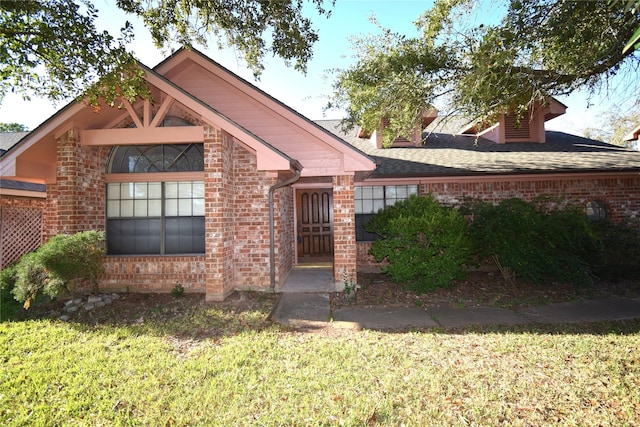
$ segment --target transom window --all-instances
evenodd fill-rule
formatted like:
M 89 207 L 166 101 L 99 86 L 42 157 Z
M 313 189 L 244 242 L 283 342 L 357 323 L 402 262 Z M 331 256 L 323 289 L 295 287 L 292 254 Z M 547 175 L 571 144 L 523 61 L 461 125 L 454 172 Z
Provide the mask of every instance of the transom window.
M 201 254 L 205 252 L 204 197 L 204 180 L 179 181 L 171 176 L 180 177 L 167 172 L 191 172 L 203 170 L 203 144 L 184 144 L 141 146 L 120 146 L 113 149 L 108 164 L 108 173 L 149 173 L 149 182 L 111 182 L 107 184 L 106 222 L 108 254 L 115 255 Z M 165 172 L 161 177 L 153 173 Z
M 203 152 L 203 144 L 195 144 L 177 144 L 121 146 L 115 147 L 111 155 L 108 167 L 108 173 L 144 173 L 167 172 L 204 171 Z
M 391 186 L 365 186 L 355 187 L 355 211 L 356 241 L 373 241 L 378 238 L 377 234 L 368 232 L 364 229 L 363 224 L 373 217 L 379 210 L 387 206 L 393 205 L 398 201 L 407 199 L 412 195 L 418 195 L 418 185 L 395 185 Z

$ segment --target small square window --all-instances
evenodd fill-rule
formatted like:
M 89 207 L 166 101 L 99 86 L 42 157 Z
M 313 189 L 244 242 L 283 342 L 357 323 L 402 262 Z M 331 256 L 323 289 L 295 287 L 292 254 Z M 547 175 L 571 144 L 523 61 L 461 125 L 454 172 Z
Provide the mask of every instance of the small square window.
M 602 221 L 608 219 L 608 211 L 607 207 L 605 203 L 599 200 L 593 200 L 586 203 L 586 214 L 588 219 L 596 221 Z

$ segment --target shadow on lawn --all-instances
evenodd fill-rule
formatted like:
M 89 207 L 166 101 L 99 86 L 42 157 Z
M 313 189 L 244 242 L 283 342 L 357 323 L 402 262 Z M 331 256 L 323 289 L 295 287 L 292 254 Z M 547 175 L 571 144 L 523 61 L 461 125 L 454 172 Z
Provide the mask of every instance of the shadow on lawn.
M 274 324 L 268 319 L 277 299 L 277 295 L 257 292 L 235 292 L 223 302 L 205 302 L 204 294 L 186 294 L 180 298 L 167 294 L 157 294 L 123 293 L 110 305 L 87 311 L 81 311 L 71 316 L 67 323 L 85 331 L 111 331 L 122 328 L 135 335 L 149 334 L 160 336 L 170 336 L 188 340 L 216 339 L 243 333 L 252 333 L 271 330 L 293 330 L 305 333 L 321 333 L 327 335 L 341 335 L 359 333 L 352 330 L 335 329 L 331 325 L 300 329 L 289 328 Z M 414 333 L 447 334 L 456 335 L 473 334 L 594 335 L 632 335 L 640 333 L 640 319 L 629 320 L 560 324 L 528 324 L 513 326 L 469 326 L 454 328 L 436 328 L 392 330 L 377 332 L 397 334 Z M 4 314 L 2 320 L 23 321 L 45 319 L 62 322 L 59 318 L 63 315 L 64 300 L 56 301 L 39 301 L 28 310 L 23 310 L 18 302 L 16 311 L 9 320 Z
M 435 331 L 441 333 L 458 335 L 469 334 L 519 334 L 542 335 L 596 335 L 600 336 L 609 335 L 634 335 L 640 333 L 640 319 L 633 319 L 631 320 L 625 320 L 594 322 L 589 322 L 558 324 L 531 324 L 507 326 L 503 325 L 475 326 L 468 326 L 457 328 L 444 328 L 428 329 L 422 330 L 422 332 Z
M 88 311 L 82 309 L 78 312 L 70 315 L 70 319 L 66 323 L 83 330 L 106 331 L 123 328 L 134 334 L 149 334 L 161 336 L 167 335 L 187 339 L 219 338 L 250 331 L 260 331 L 274 328 L 273 324 L 266 320 L 276 301 L 276 296 L 272 294 L 245 292 L 237 292 L 228 297 L 224 302 L 205 302 L 204 294 L 186 294 L 180 297 L 175 297 L 169 294 L 155 294 L 127 293 L 119 294 L 119 298 L 109 305 Z M 64 313 L 64 298 L 57 301 L 39 301 L 28 310 L 20 308 L 10 320 L 15 321 L 41 320 L 46 319 L 59 322 L 63 322 L 60 318 Z

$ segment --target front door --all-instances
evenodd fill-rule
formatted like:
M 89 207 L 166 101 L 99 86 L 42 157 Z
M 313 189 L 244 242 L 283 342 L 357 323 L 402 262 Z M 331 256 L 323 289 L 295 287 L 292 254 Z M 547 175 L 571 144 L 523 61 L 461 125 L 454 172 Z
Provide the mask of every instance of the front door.
M 327 189 L 319 189 L 297 190 L 296 194 L 297 210 L 297 250 L 299 262 L 333 261 L 333 215 L 332 188 Z

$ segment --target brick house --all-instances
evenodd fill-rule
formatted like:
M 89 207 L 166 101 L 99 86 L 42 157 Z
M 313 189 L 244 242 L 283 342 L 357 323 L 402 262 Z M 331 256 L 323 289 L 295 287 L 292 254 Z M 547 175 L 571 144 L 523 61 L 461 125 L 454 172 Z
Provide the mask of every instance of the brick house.
M 312 264 L 325 266 L 339 290 L 346 271 L 353 276 L 358 269 L 375 265 L 366 253 L 372 239 L 362 228 L 362 222 L 380 208 L 410 195 L 432 193 L 443 203 L 455 204 L 467 195 L 495 201 L 508 197 L 530 198 L 538 194 L 564 194 L 585 204 L 585 208 L 615 219 L 637 216 L 640 211 L 640 154 L 587 139 L 541 130 L 538 123 L 562 111 L 562 105 L 547 106 L 550 111 L 538 111 L 530 123 L 530 142 L 513 142 L 453 134 L 420 132 L 388 149 L 378 149 L 376 132 L 369 138 L 360 138 L 358 130 L 345 135 L 333 121 L 312 122 L 196 51 L 182 49 L 152 69 L 142 66 L 154 98 L 130 103 L 124 100 L 116 108 L 104 104 L 98 111 L 81 103 L 69 104 L 12 147 L 0 159 L 0 177 L 33 185 L 46 185 L 46 198 L 18 192 L 0 197 L 0 206 L 25 206 L 37 199 L 42 215 L 41 242 L 56 234 L 94 229 L 106 231 L 108 256 L 100 289 L 168 292 L 179 282 L 189 292 L 205 293 L 207 300 L 222 300 L 236 289 L 279 290 L 296 267 Z M 485 134 L 483 129 L 473 129 L 474 134 L 499 135 L 507 117 Z M 428 112 L 419 126 L 437 121 L 435 113 Z M 525 132 L 518 125 L 509 132 Z

